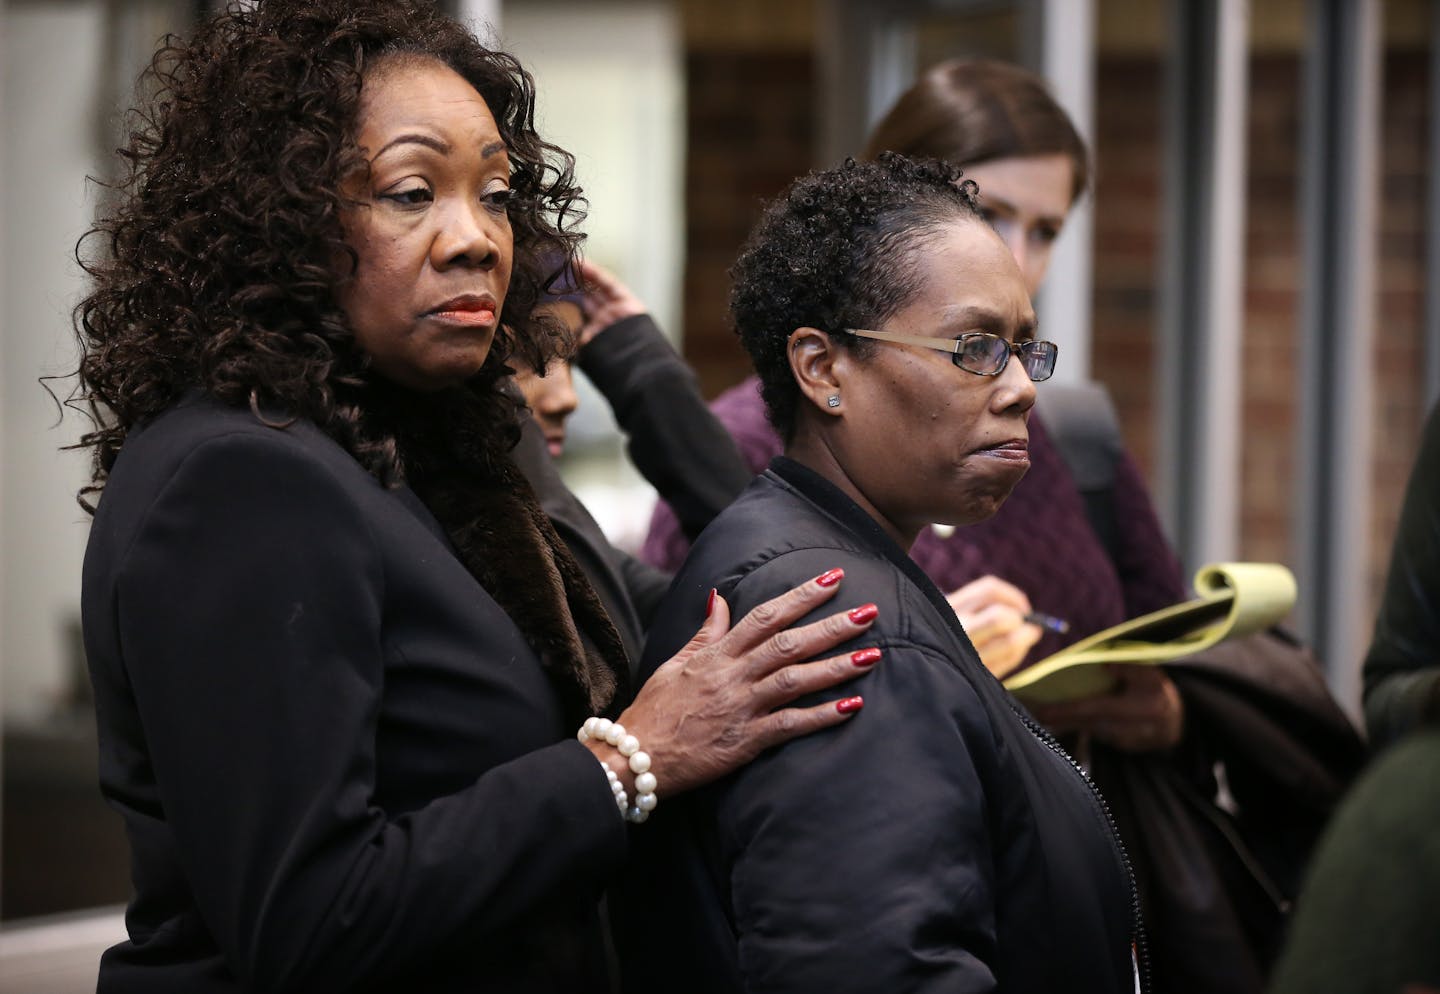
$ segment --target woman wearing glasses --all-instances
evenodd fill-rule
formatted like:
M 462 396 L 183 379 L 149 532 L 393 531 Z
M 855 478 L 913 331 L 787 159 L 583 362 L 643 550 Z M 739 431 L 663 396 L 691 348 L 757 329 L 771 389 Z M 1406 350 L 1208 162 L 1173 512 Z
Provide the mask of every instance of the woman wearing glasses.
M 1053 373 L 1057 347 L 1039 339 L 1022 273 L 953 165 L 886 154 L 877 160 L 804 177 L 768 209 L 733 270 L 732 317 L 759 375 L 769 416 L 785 438 L 785 451 L 698 540 L 658 616 L 641 670 L 653 669 L 695 626 L 690 600 L 713 587 L 739 610 L 759 603 L 817 566 L 841 565 L 853 617 L 879 616 L 856 665 L 886 660 L 859 680 L 866 708 L 841 736 L 825 733 L 771 751 L 738 775 L 673 804 L 672 815 L 635 836 L 647 852 L 617 898 L 627 986 L 636 991 L 1133 991 L 1139 930 L 1128 867 L 1101 799 L 1054 740 L 1020 711 L 984 668 L 944 596 L 904 552 L 930 521 L 969 524 L 993 515 L 1029 467 L 1027 424 L 1039 381 Z
M 1043 403 L 1032 425 L 1032 469 L 1002 512 L 984 523 L 944 537 L 924 528 L 909 554 L 949 596 L 987 667 L 1002 677 L 1095 632 L 1183 599 L 1186 591 L 1178 561 L 1165 538 L 1140 471 L 1127 453 L 1114 458 L 1113 525 L 1104 539 L 1091 528 L 1087 504 L 1057 444 Z M 1089 185 L 1091 171 L 1087 147 L 1040 77 L 1018 66 L 992 60 L 949 60 L 930 69 L 901 97 L 873 130 L 863 156 L 872 159 L 883 150 L 955 162 L 978 184 L 980 207 L 1012 252 L 1032 298 L 1041 287 L 1052 252 L 1073 207 Z M 1085 733 L 1104 745 L 1135 754 L 1156 754 L 1176 745 L 1184 731 L 1183 705 L 1173 685 L 1154 667 L 1135 667 L 1123 675 L 1124 692 L 1042 716 L 1057 731 Z M 782 447 L 764 413 L 752 378 L 717 397 L 712 409 L 735 439 L 752 471 L 758 472 Z M 689 544 L 674 515 L 663 504 L 657 507 L 642 558 L 666 570 L 677 569 Z M 1045 629 L 1025 621 L 1032 607 L 1068 623 Z M 1063 342 L 1064 328 L 1048 329 Z

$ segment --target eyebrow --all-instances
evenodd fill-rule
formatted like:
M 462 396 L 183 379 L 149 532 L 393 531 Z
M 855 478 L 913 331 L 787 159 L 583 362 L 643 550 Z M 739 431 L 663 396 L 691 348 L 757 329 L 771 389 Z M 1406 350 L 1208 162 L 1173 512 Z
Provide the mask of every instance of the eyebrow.
M 398 136 L 385 144 L 376 152 L 372 158 L 378 158 L 393 147 L 403 144 L 417 144 L 447 155 L 451 152 L 451 146 L 442 140 L 429 135 L 418 133 L 407 133 Z
M 451 145 L 443 140 L 423 133 L 407 133 L 398 136 L 381 147 L 372 158 L 378 158 L 393 147 L 403 144 L 417 144 L 431 149 L 443 155 L 449 155 L 453 150 Z M 506 143 L 502 139 L 489 143 L 481 148 L 481 157 L 487 159 L 506 150 Z
M 1019 209 L 1012 201 L 998 195 L 985 196 L 982 192 L 978 199 L 981 210 L 990 209 L 1010 214 L 1019 214 Z M 1036 218 L 1050 223 L 1063 224 L 1068 212 L 1041 212 Z
M 946 328 L 959 327 L 978 327 L 987 330 L 1003 329 L 1007 324 L 1007 320 L 1001 313 L 989 308 L 973 305 L 968 305 L 947 313 L 943 320 Z M 1034 337 L 1038 323 L 1034 317 L 1026 317 L 1015 323 L 1016 339 L 1026 336 Z

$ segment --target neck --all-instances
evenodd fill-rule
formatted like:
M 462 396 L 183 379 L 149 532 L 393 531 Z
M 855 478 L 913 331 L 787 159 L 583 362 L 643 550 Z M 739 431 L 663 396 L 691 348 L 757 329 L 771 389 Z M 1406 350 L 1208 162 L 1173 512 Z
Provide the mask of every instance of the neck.
M 802 417 L 785 449 L 785 455 L 823 477 L 843 492 L 877 522 L 890 538 L 903 550 L 908 550 L 917 538 L 923 524 L 909 526 L 892 521 L 874 506 L 845 469 L 845 462 L 838 451 L 831 434 L 818 429 Z

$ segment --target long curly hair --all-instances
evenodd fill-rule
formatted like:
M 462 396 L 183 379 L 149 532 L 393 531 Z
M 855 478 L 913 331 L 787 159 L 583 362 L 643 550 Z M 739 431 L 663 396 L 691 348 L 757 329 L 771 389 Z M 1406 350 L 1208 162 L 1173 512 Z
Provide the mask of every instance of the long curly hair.
M 511 357 L 539 370 L 571 348 L 564 326 L 536 309 L 548 287 L 575 259 L 585 204 L 573 175 L 573 158 L 536 134 L 534 81 L 511 56 L 486 47 L 427 0 L 264 0 L 252 6 L 235 3 L 184 41 L 168 37 L 142 79 L 156 94 L 133 118 L 113 208 L 83 239 L 77 254 L 94 285 L 74 314 L 82 352 L 73 404 L 90 415 L 95 427 L 79 443 L 93 448 L 92 482 L 80 495 L 82 506 L 102 488 L 131 430 L 197 389 L 281 429 L 293 418 L 310 420 L 387 486 L 409 483 L 450 535 L 460 559 L 526 635 L 573 720 L 606 709 L 625 686 L 625 648 L 577 562 L 559 539 L 509 454 L 518 440 L 522 397 L 509 381 Z M 338 301 L 337 287 L 354 274 L 359 259 L 344 239 L 345 194 L 370 168 L 356 141 L 362 84 L 368 72 L 394 59 L 435 59 L 467 80 L 483 96 L 507 146 L 512 196 L 507 205 L 514 246 L 512 274 L 494 342 L 480 371 L 459 386 L 427 395 L 401 389 L 373 371 Z
M 79 498 L 90 509 L 130 431 L 196 389 L 231 405 L 280 410 L 315 423 L 388 486 L 406 478 L 410 455 L 424 462 L 423 449 L 466 449 L 467 461 L 479 470 L 493 467 L 516 441 L 518 400 L 502 388 L 511 356 L 539 370 L 569 347 L 564 331 L 535 312 L 550 281 L 576 256 L 585 204 L 574 178 L 572 156 L 541 139 L 534 126 L 534 81 L 510 55 L 485 48 L 468 30 L 424 0 L 266 0 L 253 6 L 238 3 L 201 25 L 190 39 L 166 38 L 141 80 L 152 99 L 131 114 L 122 176 L 111 186 L 113 204 L 76 249 L 92 288 L 74 312 L 81 349 L 78 383 L 68 402 L 89 414 L 94 428 L 79 443 L 93 450 L 92 481 Z M 340 226 L 347 182 L 369 170 L 355 139 L 361 88 L 368 67 L 395 55 L 434 58 L 464 77 L 485 98 L 506 143 L 512 171 L 513 274 L 494 344 L 482 370 L 462 387 L 468 425 L 430 426 L 445 436 L 402 438 L 337 300 L 336 285 L 357 262 Z
M 838 343 L 862 357 L 873 354 L 874 342 L 837 333 L 846 328 L 878 328 L 921 290 L 915 258 L 942 224 L 966 217 L 985 224 L 976 200 L 977 187 L 952 163 L 935 159 L 913 159 L 891 152 L 881 152 L 873 163 L 847 160 L 842 166 L 801 177 L 768 205 L 731 270 L 730 310 L 735 329 L 758 374 L 769 420 L 783 439 L 791 438 L 799 392 L 789 365 L 788 338 L 795 328 L 811 327 L 830 333 Z

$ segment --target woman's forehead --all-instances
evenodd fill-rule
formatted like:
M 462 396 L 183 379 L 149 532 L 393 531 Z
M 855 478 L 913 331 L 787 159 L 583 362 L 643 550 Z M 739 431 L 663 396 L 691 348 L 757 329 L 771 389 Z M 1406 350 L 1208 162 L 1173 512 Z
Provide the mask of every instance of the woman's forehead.
M 917 248 L 912 262 L 920 278 L 913 303 L 926 305 L 939 312 L 959 314 L 971 311 L 991 313 L 1018 320 L 1033 314 L 1023 276 L 1004 242 L 989 225 L 976 218 L 965 218 L 944 226 Z
M 358 127 L 361 143 L 371 147 L 371 155 L 380 151 L 373 143 L 393 141 L 395 137 L 412 131 L 419 135 L 483 141 L 499 137 L 499 128 L 483 96 L 466 80 L 451 68 L 434 59 L 399 58 L 378 65 L 367 74 L 362 88 Z

